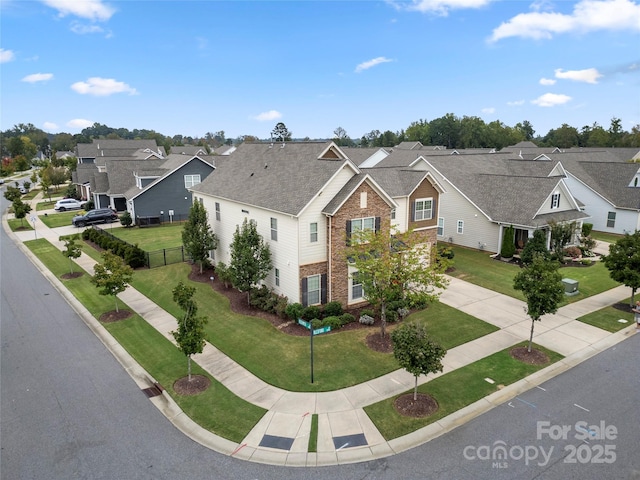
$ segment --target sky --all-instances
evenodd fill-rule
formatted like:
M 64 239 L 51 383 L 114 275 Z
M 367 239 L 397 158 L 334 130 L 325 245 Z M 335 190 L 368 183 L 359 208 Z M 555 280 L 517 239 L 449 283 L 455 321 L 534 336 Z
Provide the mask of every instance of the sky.
M 77 133 L 96 122 L 115 128 L 154 130 L 164 135 L 202 137 L 208 132 L 224 131 L 227 139 L 250 135 L 266 139 L 277 123 L 282 121 L 295 138 L 330 138 L 339 126 L 354 140 L 373 130 L 398 131 L 421 119 L 430 121 L 448 114 L 481 117 L 486 123 L 498 120 L 509 126 L 528 120 L 539 136 L 566 123 L 579 129 L 596 123 L 607 129 L 615 116 L 627 131 L 640 123 L 640 0 L 513 1 L 487 0 L 288 1 L 126 0 L 0 0 L 0 131 L 27 122 L 50 133 Z

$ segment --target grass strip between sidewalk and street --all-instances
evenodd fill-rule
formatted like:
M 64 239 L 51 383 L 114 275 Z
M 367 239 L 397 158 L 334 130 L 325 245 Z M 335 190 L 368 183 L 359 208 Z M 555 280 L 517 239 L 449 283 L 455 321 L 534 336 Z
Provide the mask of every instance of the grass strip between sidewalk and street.
M 608 306 L 604 308 L 577 318 L 577 320 L 613 333 L 623 329 L 633 324 L 634 322 L 634 315 L 631 311 L 625 312 L 611 306 Z M 627 320 L 627 322 L 619 322 L 619 320 Z
M 438 410 L 428 417 L 416 418 L 401 415 L 394 407 L 394 402 L 397 397 L 392 397 L 368 406 L 364 410 L 386 440 L 390 440 L 405 435 L 437 421 L 479 400 L 496 391 L 503 386 L 509 385 L 545 367 L 562 359 L 562 355 L 535 344 L 533 347 L 544 352 L 549 356 L 549 363 L 544 365 L 530 365 L 515 359 L 509 353 L 511 349 L 517 346 L 527 346 L 526 342 L 508 348 L 465 366 L 440 376 L 418 387 L 418 392 L 428 394 L 436 400 L 439 406 Z M 487 382 L 485 378 L 495 380 L 494 384 Z M 404 393 L 413 393 L 412 389 Z
M 119 322 L 102 324 L 105 328 L 147 372 L 159 382 L 188 416 L 202 427 L 234 442 L 240 442 L 267 411 L 236 396 L 192 361 L 192 373 L 207 376 L 211 382 L 211 386 L 203 393 L 193 396 L 180 396 L 173 390 L 173 383 L 187 374 L 187 359 L 176 347 L 139 316 L 135 313 L 129 318 Z M 24 243 L 64 285 L 89 311 L 97 319 L 102 314 L 115 308 L 114 298 L 99 295 L 88 274 L 72 279 L 62 279 L 61 276 L 70 272 L 69 260 L 54 246 L 44 238 Z M 83 270 L 79 266 L 75 265 L 74 272 Z M 128 309 L 120 300 L 119 308 Z

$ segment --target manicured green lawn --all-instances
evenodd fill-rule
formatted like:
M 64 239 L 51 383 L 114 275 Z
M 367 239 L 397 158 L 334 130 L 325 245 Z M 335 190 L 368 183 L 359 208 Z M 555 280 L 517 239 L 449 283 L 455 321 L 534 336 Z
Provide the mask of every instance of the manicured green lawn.
M 160 226 L 142 228 L 138 227 L 124 228 L 119 229 L 112 232 L 117 237 L 131 244 L 137 244 L 142 249 L 148 252 L 168 248 L 178 247 L 182 245 L 182 240 L 181 236 L 183 228 L 183 224 L 176 223 L 170 224 L 167 223 Z
M 540 366 L 527 364 L 512 358 L 509 352 L 513 346 L 464 367 L 445 374 L 418 387 L 418 392 L 428 394 L 437 401 L 439 408 L 434 414 L 424 418 L 413 418 L 404 416 L 398 413 L 393 404 L 396 396 L 363 408 L 385 439 L 389 440 L 405 435 L 434 422 L 498 390 L 499 385 L 509 385 L 563 358 L 560 354 L 548 350 L 543 347 L 535 345 L 537 349 L 544 351 L 549 357 L 551 363 Z M 483 380 L 488 377 L 494 380 L 495 385 Z
M 209 319 L 206 329 L 208 340 L 214 345 L 248 370 L 270 384 L 292 391 L 329 391 L 360 383 L 397 369 L 398 365 L 392 355 L 375 352 L 365 345 L 365 337 L 378 329 L 361 329 L 349 331 L 339 331 L 314 337 L 314 384 L 310 383 L 310 340 L 308 336 L 298 337 L 281 333 L 265 320 L 236 314 L 230 311 L 228 299 L 212 289 L 211 285 L 186 280 L 191 267 L 184 263 L 160 268 L 136 271 L 133 282 L 135 288 L 174 316 L 179 317 L 181 312 L 172 300 L 171 290 L 181 280 L 196 288 L 195 298 L 199 306 L 199 314 L 206 315 Z M 432 338 L 449 348 L 494 331 L 495 327 L 438 302 L 425 311 L 417 313 L 415 317 L 427 322 Z
M 72 225 L 72 217 L 83 214 L 84 213 L 83 209 L 78 211 L 58 212 L 50 214 L 44 215 L 45 214 L 37 216 L 44 224 L 50 228 L 55 228 L 63 226 L 68 226 Z
M 597 241 L 601 241 L 611 243 L 615 243 L 619 239 L 623 237 L 623 235 L 616 234 L 605 232 L 595 231 L 591 231 L 591 237 Z
M 136 314 L 120 322 L 104 324 L 105 327 L 133 358 L 161 384 L 189 417 L 205 428 L 231 441 L 240 442 L 249 432 L 264 414 L 265 410 L 239 398 L 192 362 L 192 373 L 208 376 L 212 384 L 204 393 L 194 396 L 180 396 L 173 390 L 173 383 L 187 374 L 187 359 L 176 347 Z M 61 279 L 65 285 L 80 302 L 97 318 L 103 313 L 113 310 L 115 306 L 113 298 L 99 295 L 94 285 L 90 283 L 90 276 L 86 273 L 80 277 L 68 280 Z M 70 271 L 69 260 L 47 240 L 40 239 L 24 243 L 47 267 L 50 271 L 58 277 Z M 128 309 L 120 300 L 119 308 Z M 76 264 L 73 271 L 81 271 Z
M 62 195 L 51 195 L 51 201 L 47 200 L 43 201 L 37 203 L 36 207 L 36 211 L 48 210 L 54 208 L 57 201 L 58 200 L 62 198 Z
M 33 230 L 32 226 L 29 220 L 29 216 L 25 217 L 27 218 L 21 219 L 8 219 L 8 224 L 11 230 L 11 231 L 24 230 Z
M 525 301 L 522 292 L 513 289 L 513 279 L 520 269 L 519 265 L 494 260 L 486 253 L 457 246 L 452 246 L 455 255 L 454 260 L 454 271 L 448 273 L 452 276 L 489 289 Z M 618 286 L 619 284 L 611 279 L 608 271 L 601 262 L 597 262 L 591 267 L 561 267 L 559 271 L 563 277 L 579 281 L 579 294 L 571 297 L 567 297 L 563 304 L 575 302 Z
M 611 332 L 616 332 L 626 327 L 634 324 L 634 314 L 630 311 L 625 312 L 610 306 L 583 316 L 577 319 L 578 320 L 588 324 L 605 330 Z M 627 323 L 619 322 L 620 319 L 627 320 Z

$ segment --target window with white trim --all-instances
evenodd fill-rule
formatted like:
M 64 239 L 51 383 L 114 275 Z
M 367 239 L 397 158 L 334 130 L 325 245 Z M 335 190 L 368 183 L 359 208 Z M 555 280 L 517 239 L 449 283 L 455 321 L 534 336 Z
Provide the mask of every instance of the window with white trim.
M 395 220 L 396 218 L 396 210 L 394 207 L 391 211 L 391 220 Z
M 364 230 L 375 230 L 375 217 L 367 217 L 365 218 L 351 219 L 351 232 L 353 233 L 357 231 Z
M 280 270 L 277 268 L 275 268 L 275 284 L 276 286 L 280 286 Z
M 220 221 L 221 219 L 220 208 L 220 204 L 219 202 L 215 202 L 215 217 L 217 221 Z
M 310 224 L 310 242 L 313 243 L 318 241 L 318 226 L 317 222 L 313 222 L 311 223 Z
M 362 299 L 364 296 L 362 282 L 360 278 L 360 273 L 356 271 L 351 274 L 351 299 L 354 300 Z
M 437 232 L 437 236 L 444 236 L 444 219 L 443 217 L 439 217 L 438 220 Z
M 459 234 L 463 234 L 464 225 L 464 221 L 460 220 L 458 220 L 457 223 L 457 233 Z
M 272 217 L 270 220 L 271 236 L 271 240 L 276 241 L 277 241 L 277 219 Z
M 607 219 L 607 227 L 610 228 L 615 228 L 616 212 L 608 212 Z
M 555 209 L 559 208 L 560 204 L 560 193 L 555 193 L 552 195 L 551 202 L 551 209 Z
M 189 188 L 201 183 L 201 178 L 200 174 L 195 174 L 191 175 L 185 175 L 184 178 L 185 188 Z
M 419 199 L 415 201 L 414 212 L 414 221 L 428 220 L 432 218 L 433 202 L 432 198 L 426 198 L 424 199 Z
M 321 275 L 315 275 L 307 277 L 307 305 L 316 305 L 321 303 Z

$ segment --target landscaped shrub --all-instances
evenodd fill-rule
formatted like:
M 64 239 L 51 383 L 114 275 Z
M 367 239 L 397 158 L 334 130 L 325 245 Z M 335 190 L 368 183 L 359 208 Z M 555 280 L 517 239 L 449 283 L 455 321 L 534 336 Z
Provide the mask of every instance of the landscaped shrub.
M 215 268 L 215 271 L 219 279 L 223 284 L 225 288 L 229 288 L 232 284 L 232 273 L 229 268 L 226 264 L 222 262 L 218 262 Z
M 564 255 L 573 258 L 578 258 L 581 256 L 581 252 L 579 248 L 575 246 L 571 246 L 564 249 Z
M 351 323 L 355 321 L 355 317 L 352 314 L 348 313 L 344 313 L 340 316 L 341 322 L 344 325 Z
M 288 306 L 288 297 L 281 295 L 276 296 L 277 299 L 274 308 L 274 313 L 279 317 L 283 319 L 287 317 L 286 313 L 285 313 Z
M 369 309 L 364 309 L 360 312 L 362 317 L 362 315 L 364 315 L 369 316 L 373 318 L 375 317 L 375 314 L 373 310 Z
M 504 231 L 501 250 L 499 255 L 503 258 L 511 258 L 515 253 L 515 231 L 513 226 L 508 226 Z
M 310 320 L 312 330 L 313 329 L 318 329 L 322 327 L 323 325 L 323 321 L 317 318 L 315 318 Z
M 410 312 L 409 309 L 405 308 L 400 308 L 397 310 L 398 316 L 399 316 L 401 320 L 403 320 L 407 317 Z
M 145 251 L 140 248 L 136 245 L 133 246 L 129 245 L 124 252 L 124 259 L 126 263 L 134 269 L 139 268 L 146 266 L 146 255 Z
M 373 325 L 374 323 L 374 319 L 372 316 L 365 314 L 361 314 L 358 322 L 364 325 Z
M 396 310 L 390 310 L 385 312 L 386 316 L 386 321 L 390 323 L 393 323 L 397 321 L 399 316 Z
M 327 316 L 322 322 L 322 326 L 327 326 L 331 327 L 332 330 L 335 330 L 341 328 L 342 326 L 341 318 L 337 316 Z
M 583 237 L 588 237 L 591 233 L 593 228 L 593 224 L 589 223 L 583 223 L 582 225 L 581 232 Z
M 310 321 L 314 319 L 318 319 L 321 318 L 321 312 L 320 307 L 314 305 L 312 306 L 305 307 L 302 313 L 302 318 L 305 320 Z
M 302 314 L 305 308 L 299 303 L 292 303 L 287 305 L 285 311 L 286 316 L 291 319 L 295 321 L 302 318 Z
M 265 285 L 261 285 L 263 286 L 251 288 L 250 299 L 250 304 L 254 307 L 265 311 L 269 311 L 271 301 L 270 303 L 271 292 Z
M 327 303 L 324 307 L 323 312 L 326 317 L 334 316 L 338 316 L 342 315 L 343 311 L 343 309 L 341 303 L 336 301 L 334 301 Z
M 550 253 L 547 247 L 546 231 L 540 229 L 534 231 L 533 237 L 528 240 L 520 255 L 521 263 L 525 266 L 530 265 L 532 262 L 535 254 L 542 255 L 545 259 L 550 259 Z
M 593 261 L 588 259 L 582 259 L 581 262 L 582 265 L 589 266 L 593 264 Z
M 130 228 L 133 222 L 133 221 L 129 211 L 125 211 L 120 217 L 120 223 L 126 228 Z

